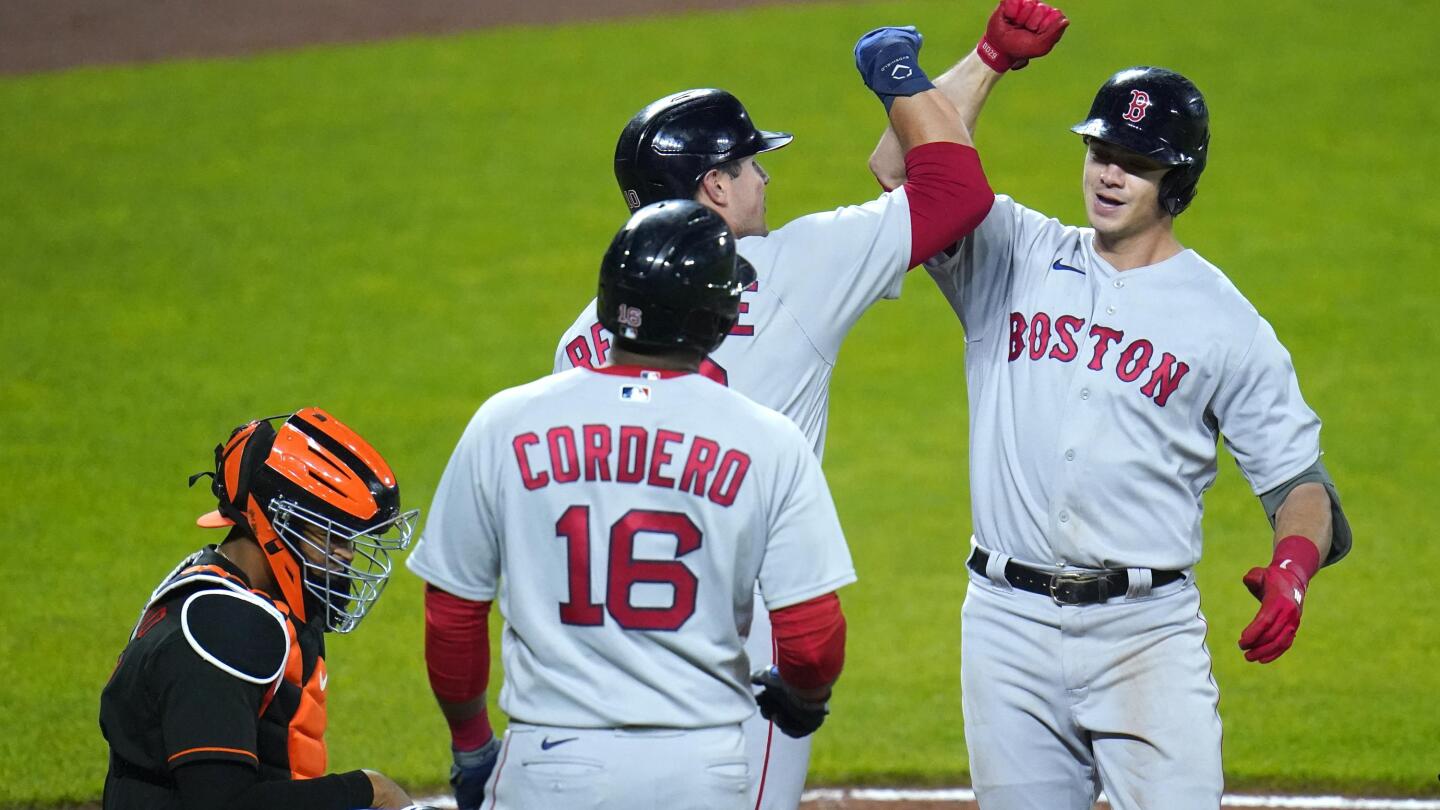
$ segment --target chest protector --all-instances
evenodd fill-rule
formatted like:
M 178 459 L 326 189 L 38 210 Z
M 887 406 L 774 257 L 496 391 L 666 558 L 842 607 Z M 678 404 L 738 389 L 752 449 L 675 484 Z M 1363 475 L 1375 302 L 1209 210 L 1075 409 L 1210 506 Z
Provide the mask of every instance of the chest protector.
M 270 684 L 262 702 L 257 727 L 257 749 L 262 780 L 307 779 L 325 775 L 327 766 L 327 752 L 324 736 L 327 724 L 325 692 L 328 680 L 324 659 L 324 630 L 319 622 L 299 623 L 287 605 L 258 590 L 252 589 L 241 579 L 217 564 L 199 564 L 194 557 L 184 563 L 152 594 L 135 629 L 138 633 L 151 607 L 174 596 L 179 592 L 224 589 L 248 596 L 256 596 L 283 617 L 289 643 L 281 675 Z

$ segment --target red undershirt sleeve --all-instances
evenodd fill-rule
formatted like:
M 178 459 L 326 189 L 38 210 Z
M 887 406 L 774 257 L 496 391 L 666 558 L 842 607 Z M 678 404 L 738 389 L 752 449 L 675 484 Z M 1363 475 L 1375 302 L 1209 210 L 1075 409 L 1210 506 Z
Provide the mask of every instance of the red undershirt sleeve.
M 773 635 L 778 649 L 778 665 L 781 678 L 791 686 L 807 689 L 823 688 L 835 683 L 843 667 L 846 626 L 838 595 L 832 592 L 814 599 L 774 611 L 770 615 Z
M 425 657 L 430 685 L 438 700 L 448 704 L 464 703 L 483 695 L 488 685 L 490 661 L 487 618 L 492 602 L 468 600 L 428 585 L 425 592 Z M 462 720 L 450 720 L 452 740 L 459 750 L 472 750 L 488 741 L 493 734 L 484 706 L 478 715 Z
M 986 217 L 994 201 L 994 193 L 987 181 L 976 149 L 952 142 L 932 142 L 912 148 L 905 156 L 906 172 L 905 188 L 911 216 L 911 267 L 917 266 L 975 230 Z

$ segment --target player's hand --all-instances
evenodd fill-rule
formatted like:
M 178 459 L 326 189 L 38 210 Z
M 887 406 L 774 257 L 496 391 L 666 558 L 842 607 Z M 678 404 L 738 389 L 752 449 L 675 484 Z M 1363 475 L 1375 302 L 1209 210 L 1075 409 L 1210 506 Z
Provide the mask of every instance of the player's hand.
M 478 748 L 470 751 L 462 751 L 452 748 L 453 762 L 449 781 L 455 793 L 458 810 L 476 810 L 483 802 L 485 785 L 495 767 L 501 745 L 499 737 L 492 737 L 490 741 Z
M 797 695 L 793 689 L 780 678 L 777 668 L 772 667 L 754 672 L 751 679 L 753 684 L 764 687 L 763 691 L 756 696 L 756 702 L 763 717 L 772 722 L 791 738 L 800 738 L 810 735 L 820 728 L 828 714 L 828 704 L 823 700 L 808 700 Z
M 912 26 L 878 28 L 864 34 L 856 43 L 854 53 L 857 69 L 867 85 L 881 100 L 888 111 L 896 97 L 914 95 L 934 87 L 919 65 L 918 54 L 924 37 Z
M 410 798 L 402 788 L 388 777 L 377 771 L 366 769 L 362 770 L 370 780 L 374 797 L 369 808 L 375 808 L 381 810 L 401 810 L 413 806 Z
M 977 51 L 982 60 L 995 71 L 1002 73 L 1010 69 L 1020 69 L 1027 65 L 1030 59 L 1047 55 L 1059 40 L 1070 22 L 1061 10 L 1038 0 L 1002 0 L 988 21 L 986 32 L 977 46 Z
M 1244 576 L 1243 581 L 1252 594 L 1262 602 L 1256 618 L 1245 628 L 1239 640 L 1239 648 L 1245 650 L 1245 660 L 1262 663 L 1271 663 L 1290 648 L 1298 629 L 1307 582 L 1298 573 L 1272 565 L 1267 568 L 1254 567 Z

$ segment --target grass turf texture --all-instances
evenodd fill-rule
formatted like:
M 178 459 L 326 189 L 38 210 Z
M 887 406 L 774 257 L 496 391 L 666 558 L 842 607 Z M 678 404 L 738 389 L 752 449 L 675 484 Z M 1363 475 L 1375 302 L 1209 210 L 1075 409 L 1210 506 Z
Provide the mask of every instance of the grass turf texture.
M 465 420 L 488 394 L 547 372 L 556 338 L 591 294 L 599 255 L 625 214 L 609 170 L 614 136 L 641 104 L 676 88 L 719 84 L 739 94 L 761 126 L 797 132 L 794 146 L 771 157 L 771 223 L 875 194 L 864 164 L 882 118 L 849 59 L 854 37 L 876 24 L 915 22 L 927 35 L 925 61 L 935 73 L 974 44 L 989 6 L 937 1 L 786 8 L 316 49 L 244 59 L 113 68 L 0 80 L 0 301 L 0 409 L 0 536 L 5 537 L 0 642 L 0 805 L 25 806 L 98 797 L 106 761 L 95 718 L 98 695 L 145 594 L 181 555 L 220 536 L 190 527 L 208 497 L 183 485 L 237 421 L 318 402 L 372 438 L 398 469 L 409 504 L 424 506 Z M 1309 401 L 1326 421 L 1324 442 L 1359 541 L 1351 560 L 1315 581 L 1297 647 L 1268 668 L 1244 663 L 1233 642 L 1256 608 L 1238 578 L 1269 555 L 1265 518 L 1228 458 L 1206 505 L 1206 558 L 1199 568 L 1225 722 L 1230 787 L 1437 794 L 1440 670 L 1432 611 L 1440 550 L 1424 536 L 1422 493 L 1433 488 L 1436 251 L 1440 213 L 1432 181 L 1440 122 L 1421 81 L 1434 49 L 1402 5 L 1281 1 L 1237 11 L 1221 4 L 1083 4 L 1057 53 L 1004 81 L 983 116 L 978 140 L 994 187 L 1070 222 L 1080 220 L 1080 145 L 1068 131 L 1105 75 L 1126 64 L 1161 63 L 1191 75 L 1214 110 L 1212 157 L 1195 207 L 1178 222 L 1181 238 L 1228 272 L 1289 344 Z M 851 629 L 848 667 L 815 752 L 812 783 L 954 783 L 967 779 L 956 674 L 963 556 L 969 522 L 960 328 L 926 278 L 912 276 L 903 299 L 868 314 L 849 341 L 836 376 L 826 467 L 862 578 L 844 594 Z M 438 786 L 448 765 L 446 730 L 424 684 L 419 583 L 404 571 L 356 636 L 332 639 L 332 765 L 379 767 L 410 786 Z M 1357 51 L 1355 35 L 1383 27 L 1387 53 Z

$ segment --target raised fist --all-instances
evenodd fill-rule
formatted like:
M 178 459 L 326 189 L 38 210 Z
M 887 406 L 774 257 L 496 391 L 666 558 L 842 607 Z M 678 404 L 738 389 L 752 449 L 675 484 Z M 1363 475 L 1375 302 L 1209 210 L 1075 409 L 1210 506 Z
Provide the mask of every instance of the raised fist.
M 877 28 L 863 35 L 854 46 L 854 55 L 857 69 L 867 85 L 881 100 L 888 111 L 896 97 L 910 96 L 934 87 L 918 63 L 918 53 L 924 39 L 913 26 Z
M 986 32 L 977 46 L 977 53 L 987 65 L 998 72 L 1023 68 L 1030 59 L 1048 54 L 1061 37 L 1069 22 L 1061 10 L 1038 0 L 1002 0 L 989 19 Z

